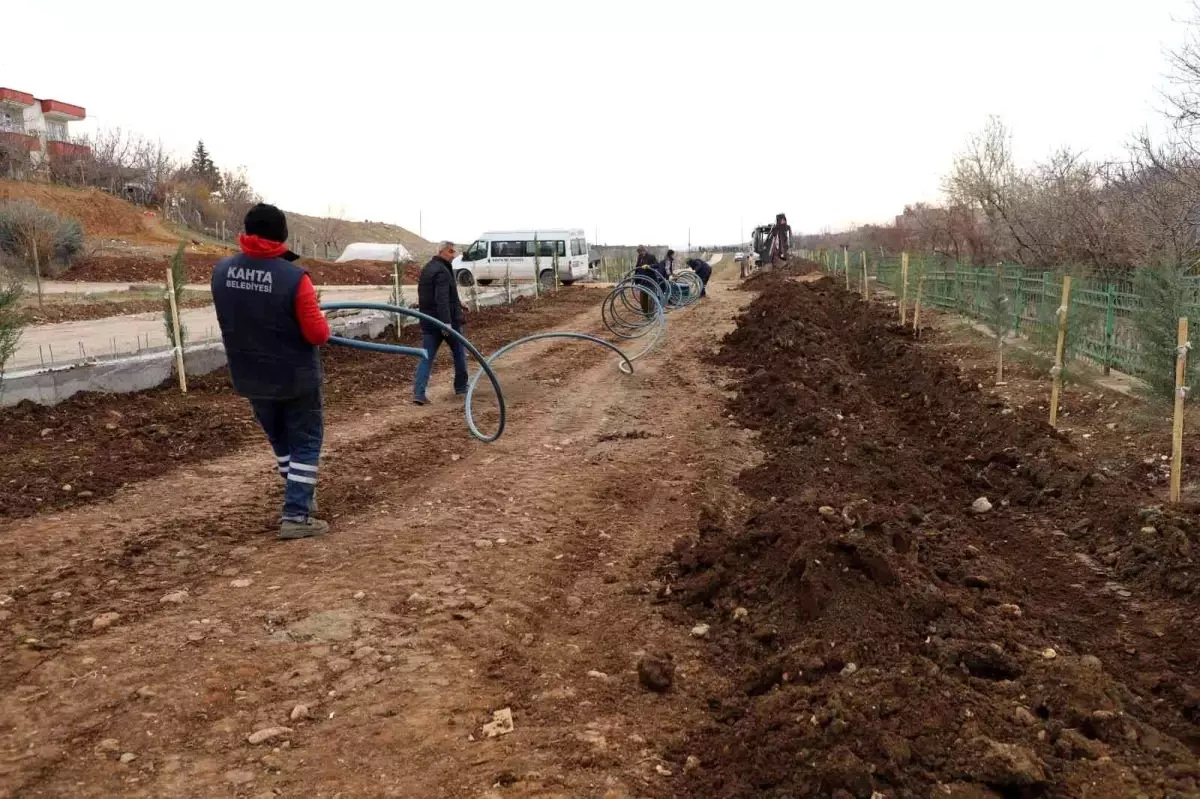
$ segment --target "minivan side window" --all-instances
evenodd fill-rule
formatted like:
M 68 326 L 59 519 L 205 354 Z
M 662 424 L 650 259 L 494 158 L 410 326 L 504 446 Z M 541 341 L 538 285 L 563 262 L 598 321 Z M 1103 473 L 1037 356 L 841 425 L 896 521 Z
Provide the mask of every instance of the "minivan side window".
M 488 242 L 484 241 L 475 241 L 466 251 L 463 256 L 463 262 L 470 262 L 487 259 Z
M 556 250 L 559 257 L 566 257 L 566 242 L 562 240 L 539 240 L 537 242 L 537 256 L 544 258 L 553 258 Z M 533 257 L 535 250 L 533 241 L 527 241 L 525 251 L 526 257 Z
M 492 258 L 518 258 L 525 257 L 526 253 L 526 242 L 522 241 L 492 241 Z

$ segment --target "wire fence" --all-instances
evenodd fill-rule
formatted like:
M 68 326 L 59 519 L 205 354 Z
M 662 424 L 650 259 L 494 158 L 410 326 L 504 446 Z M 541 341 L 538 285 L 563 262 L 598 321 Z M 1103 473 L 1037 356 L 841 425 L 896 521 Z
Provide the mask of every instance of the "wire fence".
M 1025 337 L 1037 342 L 1052 342 L 1057 333 L 1063 279 L 1072 269 L 1034 270 L 1013 263 L 990 267 L 964 266 L 942 255 L 911 255 L 907 292 L 911 303 L 920 287 L 921 306 L 959 314 L 1005 334 Z M 1072 275 L 1072 286 L 1067 307 L 1070 330 L 1066 355 L 1090 362 L 1107 372 L 1112 369 L 1139 377 L 1148 376 L 1148 345 L 1134 317 L 1144 310 L 1145 299 L 1137 292 L 1134 279 L 1107 279 Z M 901 257 L 861 251 L 854 253 L 819 251 L 810 255 L 834 274 L 848 278 L 851 284 L 861 288 L 863 279 L 901 294 Z M 1181 278 L 1180 310 L 1189 318 L 1200 318 L 1200 277 Z

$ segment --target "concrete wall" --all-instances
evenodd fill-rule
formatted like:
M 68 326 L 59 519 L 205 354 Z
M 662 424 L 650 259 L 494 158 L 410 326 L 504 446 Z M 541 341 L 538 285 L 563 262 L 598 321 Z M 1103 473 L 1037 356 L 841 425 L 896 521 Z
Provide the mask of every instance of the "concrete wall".
M 7 373 L 0 382 L 0 407 L 14 405 L 25 400 L 44 405 L 56 405 L 78 392 L 129 393 L 156 387 L 171 379 L 173 368 L 173 350 L 164 347 L 157 350 L 60 367 L 30 369 Z M 376 338 L 392 321 L 392 315 L 374 311 L 359 312 L 337 311 L 329 315 L 331 327 L 336 335 L 353 338 Z M 188 375 L 202 375 L 219 369 L 227 363 L 222 345 L 218 342 L 187 347 L 185 353 L 185 370 Z M 479 296 L 479 304 L 484 307 L 505 304 L 503 291 Z M 513 297 L 533 295 L 532 285 L 512 288 Z

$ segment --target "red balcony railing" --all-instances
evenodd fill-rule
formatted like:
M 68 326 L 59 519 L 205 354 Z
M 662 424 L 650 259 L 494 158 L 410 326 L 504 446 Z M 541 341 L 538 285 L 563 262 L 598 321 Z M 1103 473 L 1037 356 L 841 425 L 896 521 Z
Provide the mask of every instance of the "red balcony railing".
M 37 151 L 41 150 L 41 141 L 36 135 L 28 134 L 22 132 L 6 130 L 0 130 L 0 146 L 7 148 L 23 148 L 28 151 Z
M 90 155 L 90 148 L 86 145 L 60 141 L 47 141 L 47 153 L 53 157 L 80 157 Z

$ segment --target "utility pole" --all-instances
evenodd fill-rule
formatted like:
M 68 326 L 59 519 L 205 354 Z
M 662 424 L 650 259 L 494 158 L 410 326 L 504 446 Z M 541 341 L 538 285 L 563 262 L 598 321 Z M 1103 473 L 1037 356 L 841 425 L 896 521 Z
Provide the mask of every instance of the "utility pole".
M 690 225 L 688 228 L 688 236 L 687 240 L 688 242 L 687 246 L 687 250 L 690 254 L 691 250 L 691 246 Z
M 423 210 L 419 210 L 419 229 L 418 233 L 419 237 L 423 238 Z

